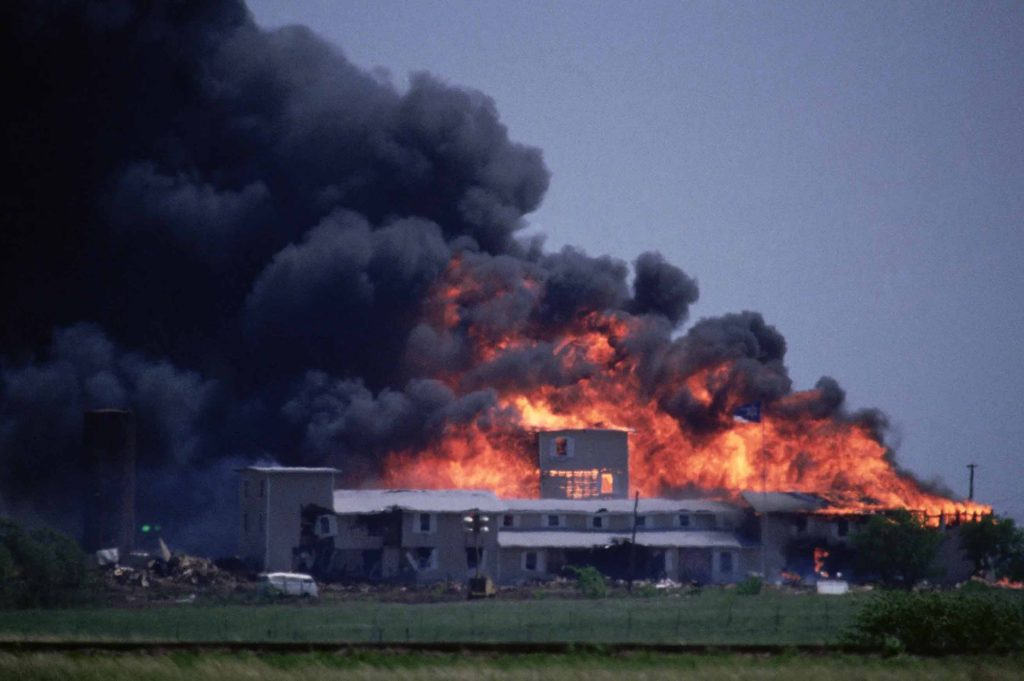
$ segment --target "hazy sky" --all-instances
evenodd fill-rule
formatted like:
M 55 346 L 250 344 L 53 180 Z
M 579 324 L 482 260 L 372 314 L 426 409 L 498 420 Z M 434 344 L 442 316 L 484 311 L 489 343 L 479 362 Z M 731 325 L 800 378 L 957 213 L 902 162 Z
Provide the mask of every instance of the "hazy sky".
M 899 461 L 923 478 L 940 477 L 958 494 L 967 494 L 967 462 L 978 462 L 976 497 L 1023 521 L 1022 477 L 1024 279 L 1024 3 L 844 3 L 520 2 L 514 3 L 249 0 L 260 25 L 306 24 L 333 42 L 356 64 L 386 70 L 402 90 L 410 72 L 424 70 L 492 96 L 514 139 L 542 148 L 553 179 L 546 200 L 530 218 L 530 232 L 544 232 L 552 249 L 568 244 L 630 260 L 652 248 L 699 280 L 702 293 L 692 318 L 748 309 L 761 311 L 788 339 L 787 363 L 798 388 L 810 388 L 821 374 L 839 379 L 852 407 L 881 407 L 892 419 Z

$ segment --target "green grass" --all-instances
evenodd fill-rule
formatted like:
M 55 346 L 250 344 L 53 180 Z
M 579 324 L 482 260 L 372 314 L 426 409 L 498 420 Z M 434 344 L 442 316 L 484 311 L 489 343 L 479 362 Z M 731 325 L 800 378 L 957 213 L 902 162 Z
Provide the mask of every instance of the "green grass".
M 506 641 L 799 644 L 832 642 L 849 625 L 864 595 L 836 597 L 769 592 L 747 597 L 732 592 L 707 590 L 698 595 L 672 597 L 603 599 L 451 602 L 423 604 L 357 602 L 256 606 L 187 604 L 131 609 L 91 609 L 0 611 L 0 638 L 58 638 L 139 640 L 312 641 Z
M 1024 658 L 944 658 L 940 659 L 819 656 L 788 656 L 765 658 L 750 656 L 637 655 L 627 656 L 597 655 L 523 656 L 377 655 L 305 655 L 256 657 L 251 655 L 130 655 L 84 656 L 50 654 L 0 655 L 0 678 L 26 681 L 94 680 L 99 681 L 242 681 L 325 681 L 329 679 L 360 679 L 366 681 L 424 681 L 485 679 L 500 681 L 555 679 L 598 681 L 626 679 L 704 681 L 735 681 L 741 678 L 762 681 L 994 681 L 1024 678 Z

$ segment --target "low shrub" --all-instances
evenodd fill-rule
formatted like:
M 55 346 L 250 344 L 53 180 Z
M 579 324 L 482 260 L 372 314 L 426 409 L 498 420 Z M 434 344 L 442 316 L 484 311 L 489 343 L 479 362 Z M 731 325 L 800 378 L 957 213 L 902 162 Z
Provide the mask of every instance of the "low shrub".
M 602 573 L 592 566 L 587 566 L 583 567 L 569 567 L 568 571 L 575 576 L 577 583 L 577 587 L 582 594 L 589 598 L 602 598 L 607 596 L 608 590 L 607 584 Z
M 864 604 L 844 639 L 850 643 L 869 646 L 885 652 L 906 652 L 914 654 L 993 653 L 1024 650 L 1024 600 L 1017 595 L 973 593 L 914 593 L 884 592 Z
M 759 595 L 763 587 L 763 582 L 760 577 L 752 575 L 737 584 L 735 591 L 738 595 Z

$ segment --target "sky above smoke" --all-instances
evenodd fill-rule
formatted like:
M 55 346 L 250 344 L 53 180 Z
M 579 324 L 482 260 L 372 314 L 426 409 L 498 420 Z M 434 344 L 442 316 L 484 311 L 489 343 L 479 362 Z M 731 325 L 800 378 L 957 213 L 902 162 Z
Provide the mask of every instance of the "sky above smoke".
M 2 120 L 9 165 L 2 193 L 6 217 L 0 260 L 0 445 L 0 510 L 68 523 L 77 515 L 82 410 L 123 406 L 139 414 L 140 520 L 158 522 L 179 546 L 216 552 L 233 545 L 235 497 L 232 467 L 259 460 L 339 466 L 352 478 L 372 479 L 383 454 L 424 445 L 442 436 L 445 425 L 498 420 L 497 397 L 504 389 L 536 385 L 572 385 L 594 368 L 555 361 L 554 342 L 594 311 L 644 320 L 626 347 L 653 386 L 724 360 L 732 360 L 745 398 L 772 401 L 791 391 L 786 339 L 761 313 L 737 312 L 690 320 L 699 285 L 637 227 L 631 232 L 650 247 L 611 248 L 596 225 L 563 238 L 543 219 L 554 245 L 545 246 L 528 223 L 554 180 L 540 148 L 512 140 L 492 97 L 421 71 L 398 87 L 386 74 L 353 64 L 338 47 L 304 27 L 260 28 L 241 2 L 65 3 L 24 1 L 0 8 L 4 78 L 11 96 Z M 424 321 L 424 303 L 454 262 L 500 294 L 466 302 L 463 328 L 445 334 Z M 817 398 L 800 407 L 826 417 L 863 422 L 882 435 L 887 421 L 874 410 L 848 411 L 836 380 L 823 378 Z M 468 334 L 514 332 L 530 337 L 530 345 L 478 363 L 467 356 Z M 679 391 L 665 397 L 664 409 L 688 429 L 714 429 L 722 418 Z M 458 369 L 459 383 L 440 380 Z

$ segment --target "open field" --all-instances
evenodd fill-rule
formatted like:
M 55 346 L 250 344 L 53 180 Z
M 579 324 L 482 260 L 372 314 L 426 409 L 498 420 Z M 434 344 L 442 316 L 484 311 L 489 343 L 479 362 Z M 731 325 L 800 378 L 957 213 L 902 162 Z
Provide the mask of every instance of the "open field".
M 419 604 L 356 602 L 257 605 L 224 605 L 184 604 L 142 608 L 0 611 L 0 639 L 36 638 L 222 641 L 463 641 L 510 642 L 527 641 L 772 644 L 816 644 L 832 642 L 850 623 L 857 608 L 869 596 L 861 593 L 839 597 L 773 592 L 747 597 L 726 591 L 707 590 L 698 595 L 594 599 L 566 599 L 466 601 Z
M 254 656 L 250 655 L 141 655 L 81 656 L 51 654 L 31 655 L 0 655 L 0 678 L 30 681 L 77 679 L 176 681 L 314 681 L 337 679 L 428 681 L 471 679 L 502 681 L 553 679 L 598 681 L 623 679 L 729 681 L 748 679 L 759 681 L 864 681 L 993 681 L 1024 678 L 1024 658 L 976 658 L 962 657 L 937 659 L 824 656 L 790 656 L 768 657 L 724 655 L 535 655 L 521 656 L 389 655 L 377 653 L 345 656 L 335 655 Z

